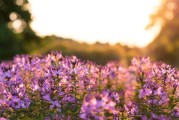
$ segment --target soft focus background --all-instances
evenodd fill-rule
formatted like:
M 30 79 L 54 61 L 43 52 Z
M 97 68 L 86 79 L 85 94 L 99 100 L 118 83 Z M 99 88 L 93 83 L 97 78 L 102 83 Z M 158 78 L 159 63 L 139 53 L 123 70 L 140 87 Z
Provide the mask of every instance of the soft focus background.
M 114 1 L 106 0 L 28 0 L 0 0 L 0 61 L 10 60 L 17 54 L 46 54 L 53 50 L 61 51 L 65 55 L 75 55 L 84 60 L 92 60 L 99 64 L 104 64 L 109 61 L 116 60 L 126 65 L 128 65 L 132 57 L 137 56 L 148 56 L 155 60 L 162 61 L 170 64 L 175 67 L 179 67 L 179 0 L 112 0 Z

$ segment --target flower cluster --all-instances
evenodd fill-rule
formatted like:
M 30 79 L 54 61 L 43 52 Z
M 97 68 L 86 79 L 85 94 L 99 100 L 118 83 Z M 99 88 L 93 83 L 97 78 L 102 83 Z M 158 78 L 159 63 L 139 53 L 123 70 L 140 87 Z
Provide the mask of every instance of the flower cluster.
M 81 108 L 81 112 L 80 117 L 83 119 L 90 119 L 101 120 L 108 119 L 112 116 L 110 115 L 114 116 L 117 115 L 118 111 L 116 108 L 116 103 L 119 102 L 119 95 L 117 93 L 113 93 L 108 91 L 105 91 L 100 94 L 96 94 L 92 95 L 89 94 L 85 99 L 83 103 Z
M 64 119 L 80 119 L 89 120 L 93 119 L 97 120 L 110 119 L 118 120 L 119 119 L 132 119 L 153 120 L 151 119 L 162 120 L 179 119 L 179 71 L 175 68 L 163 63 L 157 63 L 153 62 L 148 58 L 133 58 L 131 65 L 127 67 L 122 66 L 119 62 L 110 62 L 103 66 L 101 66 L 89 61 L 82 61 L 74 56 L 68 56 L 64 57 L 61 53 L 53 52 L 45 56 L 32 56 L 28 55 L 16 56 L 12 62 L 2 62 L 0 65 L 0 120 L 11 119 L 39 119 L 43 120 Z

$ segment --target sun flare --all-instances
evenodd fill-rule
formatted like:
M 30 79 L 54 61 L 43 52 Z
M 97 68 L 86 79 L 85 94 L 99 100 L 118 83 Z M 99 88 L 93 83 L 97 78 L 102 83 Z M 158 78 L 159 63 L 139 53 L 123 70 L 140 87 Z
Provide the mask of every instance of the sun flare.
M 72 38 L 76 40 L 83 41 L 90 43 L 95 43 L 93 42 L 99 41 L 103 43 L 108 42 L 112 44 L 118 43 L 118 42 L 132 46 L 136 46 L 143 47 L 152 41 L 159 29 L 155 28 L 151 30 L 145 30 L 146 25 L 150 22 L 149 16 L 155 9 L 160 1 L 154 0 L 95 0 L 51 0 L 53 1 L 47 0 L 29 0 L 30 2 L 31 10 L 33 17 L 32 27 L 38 34 L 43 36 L 46 35 L 52 35 L 52 34 L 63 37 Z

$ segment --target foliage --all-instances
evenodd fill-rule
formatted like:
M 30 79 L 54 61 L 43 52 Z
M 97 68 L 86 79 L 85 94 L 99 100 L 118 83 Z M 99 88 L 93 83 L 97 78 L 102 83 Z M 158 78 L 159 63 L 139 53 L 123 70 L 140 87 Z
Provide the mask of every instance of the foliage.
M 49 53 L 53 50 L 62 51 L 64 55 L 75 55 L 79 58 L 83 60 L 90 60 L 96 62 L 97 64 L 101 64 L 103 65 L 107 63 L 109 61 L 113 61 L 113 60 L 122 62 L 124 65 L 128 65 L 130 63 L 130 59 L 140 53 L 140 49 L 136 48 L 131 48 L 127 46 L 124 46 L 120 44 L 112 45 L 106 44 L 108 43 L 104 44 L 98 42 L 94 44 L 80 43 L 71 39 L 58 37 L 54 36 L 48 36 L 46 37 L 41 39 L 41 42 L 38 44 L 34 44 L 34 45 L 30 47 L 27 44 L 27 46 L 29 50 L 28 52 L 33 55 L 40 54 L 44 54 Z
M 30 119 L 48 120 L 61 119 L 79 119 L 90 120 L 116 119 L 126 120 L 131 119 L 154 120 L 152 119 L 160 120 L 179 119 L 179 71 L 166 64 L 153 62 L 148 58 L 133 58 L 130 67 L 125 67 L 117 62 L 111 62 L 103 66 L 98 65 L 88 61 L 82 61 L 74 56 L 69 56 L 63 57 L 61 53 L 53 52 L 52 53 L 44 56 L 29 56 L 31 55 L 16 56 L 12 62 L 0 64 L 0 86 L 1 84 L 0 93 L 0 119 Z
M 161 30 L 154 40 L 146 49 L 147 52 L 146 53 L 151 56 L 155 59 L 164 61 L 174 66 L 175 66 L 179 67 L 179 58 L 178 54 L 179 48 L 179 10 L 179 1 L 177 0 L 161 0 L 161 4 L 156 13 L 151 16 L 151 23 L 149 26 L 149 28 L 159 23 L 160 27 L 161 25 Z
M 27 42 L 37 41 L 38 39 L 38 38 L 30 26 L 31 19 L 31 15 L 28 9 L 28 1 L 26 0 L 0 0 L 0 42 L 0 60 L 9 59 L 13 56 L 18 53 L 18 54 L 27 52 L 23 46 L 24 43 Z

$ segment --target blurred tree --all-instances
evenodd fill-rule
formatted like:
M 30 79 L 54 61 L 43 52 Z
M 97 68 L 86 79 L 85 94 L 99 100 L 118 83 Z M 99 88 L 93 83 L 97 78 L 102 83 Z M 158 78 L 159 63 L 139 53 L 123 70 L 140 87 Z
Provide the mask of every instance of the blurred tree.
M 179 67 L 179 0 L 161 0 L 161 4 L 159 8 L 155 14 L 151 15 L 151 22 L 147 28 L 150 28 L 158 24 L 159 25 L 161 26 L 161 29 L 159 33 L 151 44 L 147 47 L 149 55 L 153 56 L 154 57 L 158 60 L 161 60 L 173 65 Z
M 23 45 L 35 40 L 38 40 L 38 38 L 34 31 L 31 29 L 30 25 L 31 19 L 32 21 L 31 15 L 28 9 L 29 8 L 28 5 L 29 5 L 27 0 L 0 0 L 0 61 L 5 59 L 9 59 L 13 56 L 18 53 L 25 53 L 26 51 Z

